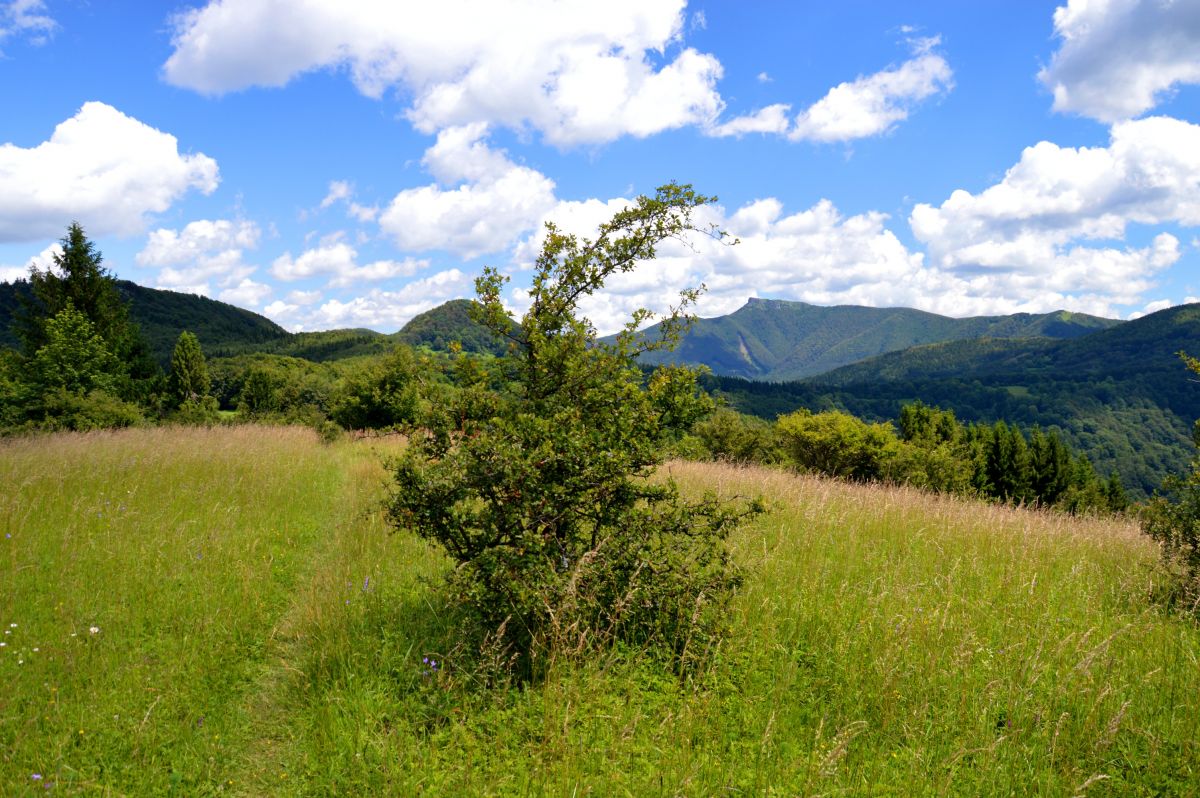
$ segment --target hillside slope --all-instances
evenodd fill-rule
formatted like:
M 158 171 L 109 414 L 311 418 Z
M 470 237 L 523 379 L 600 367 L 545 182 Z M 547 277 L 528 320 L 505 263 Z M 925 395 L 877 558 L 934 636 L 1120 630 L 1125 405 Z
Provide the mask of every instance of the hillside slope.
M 155 357 L 161 362 L 167 362 L 180 333 L 186 329 L 196 334 L 205 352 L 211 354 L 233 349 L 264 348 L 292 337 L 286 330 L 263 316 L 229 304 L 201 296 L 145 287 L 129 281 L 118 280 L 117 290 L 130 304 L 131 318 L 138 324 L 147 340 Z M 0 283 L 0 346 L 18 347 L 19 343 L 11 329 L 11 322 L 19 304 L 19 294 L 28 295 L 29 285 L 25 280 L 14 283 Z
M 958 319 L 907 308 L 875 308 L 859 306 L 823 307 L 800 302 L 752 299 L 744 307 L 726 316 L 698 320 L 674 352 L 653 352 L 644 357 L 648 364 L 676 362 L 708 366 L 715 374 L 775 381 L 801 379 L 878 355 L 930 343 L 987 337 L 1068 339 L 1121 325 L 1120 321 L 1061 311 L 1045 314 L 1019 314 Z M 653 337 L 658 329 L 652 326 L 645 334 Z
M 425 347 L 440 351 L 447 351 L 452 341 L 459 343 L 465 352 L 499 355 L 507 350 L 506 342 L 496 336 L 487 328 L 471 319 L 469 313 L 473 301 L 466 299 L 458 299 L 449 301 L 414 317 L 398 332 L 391 337 L 396 340 L 412 347 Z
M 842 409 L 872 419 L 896 418 L 901 405 L 917 399 L 951 409 L 963 420 L 988 422 L 1001 419 L 1028 426 L 1059 427 L 1071 444 L 1087 454 L 1104 475 L 1115 468 L 1135 494 L 1146 494 L 1158 486 L 1167 473 L 1183 469 L 1194 452 L 1191 439 L 1192 422 L 1200 416 L 1200 387 L 1191 381 L 1175 353 L 1200 350 L 1200 303 L 1170 308 L 1124 324 L 1070 340 L 1031 339 L 1027 340 L 993 339 L 963 340 L 917 347 L 876 357 L 798 382 L 773 385 L 726 379 L 712 381 L 740 408 L 768 418 L 799 406 Z

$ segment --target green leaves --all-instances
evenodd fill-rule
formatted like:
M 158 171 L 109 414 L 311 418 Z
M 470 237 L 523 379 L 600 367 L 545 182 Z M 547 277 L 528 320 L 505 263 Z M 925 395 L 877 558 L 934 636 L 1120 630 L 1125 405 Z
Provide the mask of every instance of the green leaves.
M 499 634 L 525 676 L 534 676 L 543 658 L 584 651 L 617 640 L 652 643 L 668 651 L 679 668 L 687 668 L 719 637 L 724 607 L 739 582 L 723 546 L 729 531 L 754 508 L 730 508 L 715 500 L 685 501 L 672 483 L 654 479 L 666 444 L 712 410 L 712 401 L 697 388 L 695 371 L 676 367 L 659 370 L 647 379 L 635 361 L 638 350 L 631 335 L 622 335 L 614 345 L 599 345 L 593 325 L 578 314 L 578 301 L 600 289 L 608 278 L 654 257 L 659 242 L 697 232 L 723 237 L 719 230 L 699 230 L 692 222 L 692 210 L 712 199 L 672 183 L 622 211 L 600 227 L 595 239 L 579 238 L 548 224 L 529 290 L 530 308 L 517 325 L 504 308 L 501 295 L 507 278 L 489 267 L 478 279 L 473 318 L 510 343 L 499 381 L 480 378 L 416 424 L 408 451 L 395 466 L 396 490 L 390 506 L 392 520 L 440 543 L 460 565 L 450 579 L 451 588 L 472 611 L 479 639 Z M 686 291 L 663 324 L 678 331 L 687 325 L 685 310 L 699 293 Z M 649 317 L 639 310 L 626 328 L 628 334 Z
M 120 364 L 86 316 L 75 308 L 69 299 L 65 308 L 45 323 L 45 343 L 33 354 L 32 365 L 38 387 L 44 392 L 59 389 L 78 394 L 85 394 L 95 390 L 113 391 Z

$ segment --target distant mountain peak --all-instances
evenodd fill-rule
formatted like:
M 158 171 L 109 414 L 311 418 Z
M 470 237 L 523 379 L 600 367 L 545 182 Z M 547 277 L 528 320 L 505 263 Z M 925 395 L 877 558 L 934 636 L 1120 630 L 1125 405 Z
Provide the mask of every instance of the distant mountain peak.
M 809 377 L 869 358 L 919 345 L 978 338 L 1069 339 L 1114 326 L 1120 321 L 1061 311 L 1045 314 L 1018 313 L 1005 316 L 982 316 L 958 319 L 909 308 L 878 308 L 852 305 L 824 306 L 790 300 L 750 297 L 742 307 L 728 315 L 697 320 L 674 352 L 652 352 L 642 357 L 648 363 L 680 362 L 709 367 L 715 374 L 760 380 L 783 381 Z M 650 327 L 645 334 L 654 337 L 658 327 Z

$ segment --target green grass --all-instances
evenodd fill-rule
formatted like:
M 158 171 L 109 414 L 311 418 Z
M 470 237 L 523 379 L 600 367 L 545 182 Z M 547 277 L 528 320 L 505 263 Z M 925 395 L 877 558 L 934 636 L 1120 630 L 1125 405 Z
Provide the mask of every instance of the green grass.
M 676 463 L 670 469 L 687 489 L 765 495 L 775 509 L 734 541 L 749 577 L 731 618 L 733 630 L 709 672 L 684 685 L 639 651 L 624 651 L 582 663 L 557 663 L 544 683 L 524 689 L 480 689 L 456 668 L 453 616 L 430 584 L 447 563 L 411 533 L 388 534 L 377 507 L 386 475 L 373 442 L 322 445 L 307 430 L 242 427 L 43 437 L 0 444 L 0 558 L 0 697 L 0 793 L 91 795 L 466 795 L 912 795 L 1200 795 L 1200 631 L 1193 622 L 1166 614 L 1149 599 L 1161 582 L 1154 550 L 1130 524 L 1013 510 L 900 490 L 845 485 L 768 471 Z M 440 660 L 436 674 L 421 664 L 424 656 Z

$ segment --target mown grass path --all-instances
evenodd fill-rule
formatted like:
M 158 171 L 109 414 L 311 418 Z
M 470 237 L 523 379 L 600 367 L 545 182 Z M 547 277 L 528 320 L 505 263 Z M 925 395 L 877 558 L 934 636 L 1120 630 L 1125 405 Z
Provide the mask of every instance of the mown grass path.
M 0 659 L 0 793 L 54 790 L 87 794 L 202 794 L 239 786 L 239 754 L 260 735 L 251 699 L 277 642 L 279 628 L 320 552 L 329 547 L 356 507 L 345 454 L 322 448 L 306 430 L 244 427 L 218 430 L 160 429 L 107 434 L 42 437 L 0 443 L 0 585 L 0 619 L 5 631 Z
M 749 576 L 731 617 L 733 632 L 701 679 L 681 684 L 644 652 L 627 651 L 553 667 L 546 682 L 523 689 L 477 689 L 454 660 L 454 625 L 431 583 L 446 561 L 411 533 L 388 534 L 377 505 L 385 483 L 378 442 L 323 445 L 306 430 L 240 427 L 209 430 L 161 429 L 0 441 L 0 689 L 0 795 L 96 795 L 1191 795 L 1200 794 L 1200 631 L 1194 621 L 1170 615 L 1150 600 L 1162 581 L 1153 548 L 1128 522 L 1074 519 L 892 489 L 848 485 L 762 470 L 674 462 L 668 469 L 687 489 L 766 497 L 774 509 L 733 541 Z

